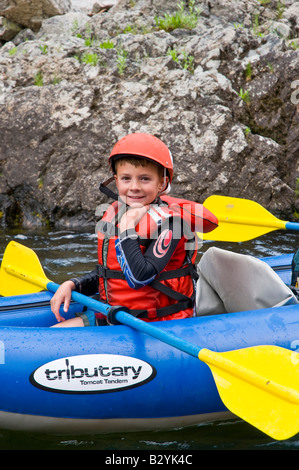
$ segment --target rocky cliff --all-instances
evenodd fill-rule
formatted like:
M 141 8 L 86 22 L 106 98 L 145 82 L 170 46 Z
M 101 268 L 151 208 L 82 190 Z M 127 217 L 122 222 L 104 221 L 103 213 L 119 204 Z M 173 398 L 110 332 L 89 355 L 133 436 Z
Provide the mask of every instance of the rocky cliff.
M 270 0 L 213 0 L 176 2 L 172 0 L 129 0 L 94 5 L 90 10 L 77 8 L 69 1 L 35 0 L 31 2 L 0 0 L 0 223 L 3 228 L 19 225 L 25 227 L 44 225 L 80 226 L 95 223 L 95 207 L 107 199 L 98 191 L 99 183 L 108 176 L 107 158 L 112 147 L 119 138 L 130 132 L 149 132 L 162 139 L 171 149 L 175 164 L 175 176 L 171 194 L 203 202 L 211 193 L 253 199 L 278 216 L 292 221 L 299 211 L 299 2 Z M 26 15 L 17 11 L 27 3 Z

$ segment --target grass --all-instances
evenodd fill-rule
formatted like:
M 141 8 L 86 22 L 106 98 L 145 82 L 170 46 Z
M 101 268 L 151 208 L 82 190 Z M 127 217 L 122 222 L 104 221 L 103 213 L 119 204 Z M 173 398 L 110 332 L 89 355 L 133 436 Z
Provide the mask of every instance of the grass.
M 178 28 L 188 29 L 192 29 L 196 27 L 201 12 L 199 8 L 195 6 L 195 0 L 190 1 L 188 10 L 185 9 L 185 3 L 183 2 L 178 3 L 177 7 L 177 11 L 173 14 L 164 14 L 164 17 L 155 17 L 155 22 L 157 27 L 168 32 L 172 31 Z
M 178 50 L 174 49 L 168 49 L 167 54 L 167 55 L 171 56 L 174 61 L 175 62 L 182 68 L 189 71 L 190 73 L 194 73 L 194 56 L 190 55 L 183 51 L 184 52 L 179 52 Z
M 249 92 L 248 90 L 244 90 L 241 88 L 238 94 L 241 99 L 246 103 L 249 103 L 250 99 L 249 101 Z
M 117 51 L 117 63 L 118 71 L 119 75 L 123 75 L 124 71 L 126 67 L 126 61 L 128 53 L 122 48 L 119 48 Z
M 44 45 L 40 45 L 40 49 L 43 55 L 44 54 L 46 55 L 48 52 L 48 47 L 45 43 Z
M 252 77 L 252 71 L 251 64 L 252 63 L 248 62 L 245 69 L 245 73 L 246 81 L 250 81 Z
M 92 65 L 90 66 L 95 66 L 98 64 L 99 60 L 99 58 L 97 54 L 95 53 L 84 53 L 81 58 L 81 62 L 87 64 Z
M 294 41 L 293 41 L 289 44 L 290 46 L 293 50 L 298 50 L 299 48 L 299 43 L 297 43 Z
M 189 0 L 187 8 L 185 4 L 187 2 L 182 1 L 177 4 L 177 11 L 173 14 L 165 14 L 164 17 L 155 17 L 155 21 L 158 28 L 167 31 L 171 31 L 177 28 L 193 29 L 197 24 L 201 12 L 198 7 L 195 6 L 195 0 Z M 81 33 L 75 33 L 78 29 L 78 22 L 74 23 L 73 32 L 76 36 L 82 38 L 86 47 L 98 47 L 102 49 L 112 49 L 116 47 L 113 41 L 109 39 L 100 43 L 97 37 L 93 35 L 91 28 L 88 24 L 85 27 L 85 32 Z M 194 56 L 178 51 L 172 50 L 167 53 L 172 56 L 173 60 L 178 63 L 180 67 L 194 74 Z M 127 59 L 128 53 L 121 46 L 116 49 L 117 55 L 117 67 L 119 75 L 122 76 L 127 66 Z M 88 64 L 95 67 L 99 62 L 100 58 L 97 53 L 90 52 L 86 52 L 82 55 L 79 53 L 74 56 L 81 63 Z M 136 33 L 139 31 L 136 27 L 128 26 L 121 32 L 126 33 Z M 46 54 L 48 50 L 45 48 L 42 52 Z
M 37 86 L 43 86 L 44 82 L 43 84 L 43 79 L 42 72 L 40 71 L 38 71 L 34 77 L 34 85 Z
M 9 50 L 9 55 L 12 56 L 16 54 L 17 52 L 17 47 L 14 47 Z
M 114 43 L 110 40 L 108 39 L 107 41 L 103 41 L 100 45 L 99 47 L 103 49 L 113 49 L 114 47 Z

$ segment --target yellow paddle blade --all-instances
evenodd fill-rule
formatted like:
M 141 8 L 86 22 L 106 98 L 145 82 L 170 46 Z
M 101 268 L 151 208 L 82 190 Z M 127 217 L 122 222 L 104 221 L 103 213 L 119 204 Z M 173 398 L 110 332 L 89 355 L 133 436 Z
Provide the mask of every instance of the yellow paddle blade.
M 45 274 L 38 258 L 34 251 L 12 240 L 7 246 L 2 260 L 0 272 L 0 295 L 4 296 L 28 294 L 45 290 L 49 281 L 45 275 Z
M 217 216 L 219 224 L 217 228 L 210 233 L 206 234 L 198 233 L 199 238 L 206 240 L 240 242 L 250 240 L 275 230 L 280 229 L 285 229 L 286 222 L 278 219 L 256 202 L 245 199 L 214 195 L 209 197 L 204 203 L 205 207 Z
M 199 354 L 199 359 L 204 361 L 210 366 L 220 397 L 227 408 L 232 412 L 276 440 L 285 440 L 299 433 L 299 354 L 276 346 L 256 346 L 248 348 L 221 353 L 216 353 L 202 348 Z

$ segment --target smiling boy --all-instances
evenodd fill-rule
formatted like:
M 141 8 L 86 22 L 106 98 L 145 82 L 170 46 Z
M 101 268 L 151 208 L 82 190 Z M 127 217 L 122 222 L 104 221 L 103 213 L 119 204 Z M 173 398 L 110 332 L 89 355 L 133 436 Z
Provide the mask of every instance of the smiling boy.
M 134 229 L 138 222 L 149 209 L 151 204 L 156 200 L 158 194 L 160 194 L 163 188 L 168 182 L 168 177 L 164 178 L 163 169 L 148 161 L 136 158 L 123 158 L 115 162 L 115 179 L 119 197 L 126 204 L 131 208 L 122 216 L 119 227 L 120 232 L 130 229 Z
M 182 209 L 176 203 L 176 199 L 161 195 L 168 192 L 173 175 L 173 163 L 170 151 L 162 141 L 149 134 L 137 133 L 126 136 L 115 145 L 109 158 L 109 163 L 113 173 L 118 195 L 105 188 L 111 179 L 101 185 L 101 189 L 115 199 L 97 225 L 98 237 L 98 264 L 96 270 L 79 279 L 72 279 L 62 284 L 51 300 L 51 308 L 59 324 L 53 326 L 97 326 L 101 315 L 88 311 L 73 319 L 65 321 L 58 310 L 64 302 L 64 312 L 68 310 L 72 291 L 74 289 L 86 295 L 94 294 L 98 289 L 101 301 L 113 306 L 121 305 L 127 308 L 131 314 L 147 321 L 156 321 L 186 318 L 194 315 L 196 269 L 194 265 L 197 249 L 195 231 L 190 222 L 185 220 Z M 207 210 L 203 219 L 205 224 L 203 231 L 209 231 L 217 226 L 217 219 Z

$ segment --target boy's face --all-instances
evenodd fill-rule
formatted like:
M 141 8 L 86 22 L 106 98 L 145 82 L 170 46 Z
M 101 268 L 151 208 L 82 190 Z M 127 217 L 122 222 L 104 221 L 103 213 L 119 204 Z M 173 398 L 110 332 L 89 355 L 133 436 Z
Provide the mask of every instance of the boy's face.
M 158 168 L 153 164 L 149 162 L 146 166 L 135 166 L 128 162 L 123 161 L 118 164 L 117 163 L 115 179 L 119 195 L 123 202 L 130 206 L 140 207 L 152 203 L 164 186 L 164 177 L 159 176 Z

